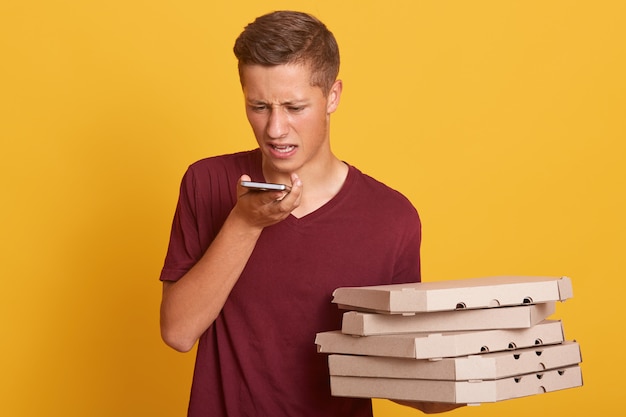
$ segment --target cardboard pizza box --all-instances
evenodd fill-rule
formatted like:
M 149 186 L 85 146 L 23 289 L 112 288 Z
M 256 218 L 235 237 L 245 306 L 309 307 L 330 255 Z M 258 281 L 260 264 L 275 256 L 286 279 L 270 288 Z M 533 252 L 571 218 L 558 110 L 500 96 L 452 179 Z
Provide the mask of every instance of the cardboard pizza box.
M 501 329 L 464 332 L 420 333 L 366 336 L 356 336 L 343 334 L 340 330 L 317 333 L 315 341 L 319 353 L 333 353 L 426 359 L 463 356 L 491 352 L 502 351 L 519 348 L 562 343 L 565 339 L 561 320 L 546 320 L 532 327 L 523 329 Z
M 411 315 L 383 314 L 364 312 L 350 311 L 343 314 L 342 323 L 342 333 L 361 336 L 421 332 L 439 332 L 502 329 L 527 328 L 533 326 L 555 313 L 555 302 L 549 302 L 534 305 L 506 307 L 495 309 L 480 309 L 416 313 Z
M 426 360 L 369 356 L 331 354 L 328 359 L 329 373 L 336 376 L 377 377 L 384 378 L 419 379 L 444 380 L 490 380 L 531 373 L 539 373 L 545 370 L 556 369 L 578 364 L 582 362 L 582 358 L 579 344 L 574 341 L 567 341 L 561 344 L 553 345 L 546 345 L 509 351 L 490 353 L 453 358 L 446 358 L 439 360 Z
M 338 287 L 333 293 L 333 302 L 343 309 L 371 311 L 393 314 L 399 314 L 508 306 L 541 303 L 552 301 L 565 301 L 573 296 L 571 280 L 567 277 L 500 276 L 457 280 L 358 287 Z
M 408 401 L 422 401 L 467 404 L 476 404 L 500 401 L 582 386 L 582 374 L 579 365 L 569 367 L 493 380 L 473 381 L 453 381 L 414 379 L 376 378 L 345 376 L 330 376 L 331 394 L 337 396 L 368 398 L 381 398 Z

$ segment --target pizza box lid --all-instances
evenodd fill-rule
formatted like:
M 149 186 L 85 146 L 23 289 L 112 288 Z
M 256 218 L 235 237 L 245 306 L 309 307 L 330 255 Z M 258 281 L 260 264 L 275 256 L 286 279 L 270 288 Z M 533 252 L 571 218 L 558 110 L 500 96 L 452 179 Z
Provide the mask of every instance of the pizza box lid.
M 380 398 L 404 401 L 421 401 L 466 404 L 476 404 L 500 401 L 583 386 L 581 369 L 578 364 L 573 366 L 494 380 L 472 381 L 455 381 L 412 379 L 376 378 L 345 376 L 330 376 L 331 392 L 333 396 L 357 397 L 362 398 Z
M 529 373 L 539 373 L 545 370 L 561 368 L 581 363 L 582 359 L 580 347 L 576 341 L 566 341 L 561 344 L 548 345 L 475 355 L 435 360 L 429 360 L 353 355 L 330 354 L 328 360 L 329 371 L 330 375 L 386 378 L 470 381 L 499 379 Z
M 339 287 L 333 293 L 333 302 L 343 309 L 371 311 L 393 314 L 399 314 L 508 306 L 540 303 L 552 301 L 563 301 L 573 297 L 572 283 L 569 277 L 505 276 L 498 276 L 434 282 L 426 282 L 355 287 Z
M 354 311 L 350 311 L 343 314 L 342 323 L 342 333 L 361 336 L 421 332 L 435 332 L 527 328 L 538 324 L 556 312 L 555 302 L 548 302 L 533 305 L 505 307 L 494 309 L 478 309 L 417 313 L 410 315 L 382 314 Z
M 561 320 L 545 320 L 533 327 L 521 329 L 503 329 L 462 332 L 418 333 L 366 336 L 356 336 L 343 334 L 340 330 L 321 332 L 316 335 L 315 342 L 320 353 L 334 353 L 426 359 L 433 359 L 447 357 L 454 357 L 543 345 L 562 343 L 565 339 Z

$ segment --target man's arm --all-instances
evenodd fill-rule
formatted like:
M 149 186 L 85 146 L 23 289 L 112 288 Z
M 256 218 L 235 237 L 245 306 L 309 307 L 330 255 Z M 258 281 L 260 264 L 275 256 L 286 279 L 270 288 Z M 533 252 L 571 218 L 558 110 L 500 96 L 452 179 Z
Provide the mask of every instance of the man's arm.
M 299 205 L 302 189 L 300 179 L 293 175 L 291 192 L 282 199 L 282 192 L 249 192 L 238 184 L 238 201 L 226 220 L 220 231 L 202 257 L 185 275 L 175 282 L 163 282 L 163 288 L 160 318 L 162 337 L 166 344 L 179 351 L 185 352 L 191 350 L 197 340 L 214 321 L 220 312 L 246 264 L 264 227 L 277 223 L 285 218 Z M 249 176 L 243 176 L 240 180 L 249 180 Z

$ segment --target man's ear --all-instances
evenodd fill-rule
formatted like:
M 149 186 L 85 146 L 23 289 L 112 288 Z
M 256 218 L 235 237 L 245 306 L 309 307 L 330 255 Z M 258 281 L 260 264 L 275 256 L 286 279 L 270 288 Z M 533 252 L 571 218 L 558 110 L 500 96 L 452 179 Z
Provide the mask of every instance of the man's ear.
M 341 80 L 336 80 L 333 84 L 328 94 L 327 101 L 327 113 L 330 114 L 336 111 L 339 104 L 343 86 Z

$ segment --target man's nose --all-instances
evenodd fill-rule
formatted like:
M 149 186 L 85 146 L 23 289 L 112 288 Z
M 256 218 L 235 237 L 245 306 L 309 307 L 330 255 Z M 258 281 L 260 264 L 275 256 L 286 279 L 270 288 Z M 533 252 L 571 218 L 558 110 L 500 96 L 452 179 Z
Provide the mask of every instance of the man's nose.
M 288 123 L 287 115 L 284 113 L 283 109 L 274 107 L 271 110 L 268 122 L 267 129 L 267 134 L 272 138 L 280 138 L 286 136 L 289 130 Z

